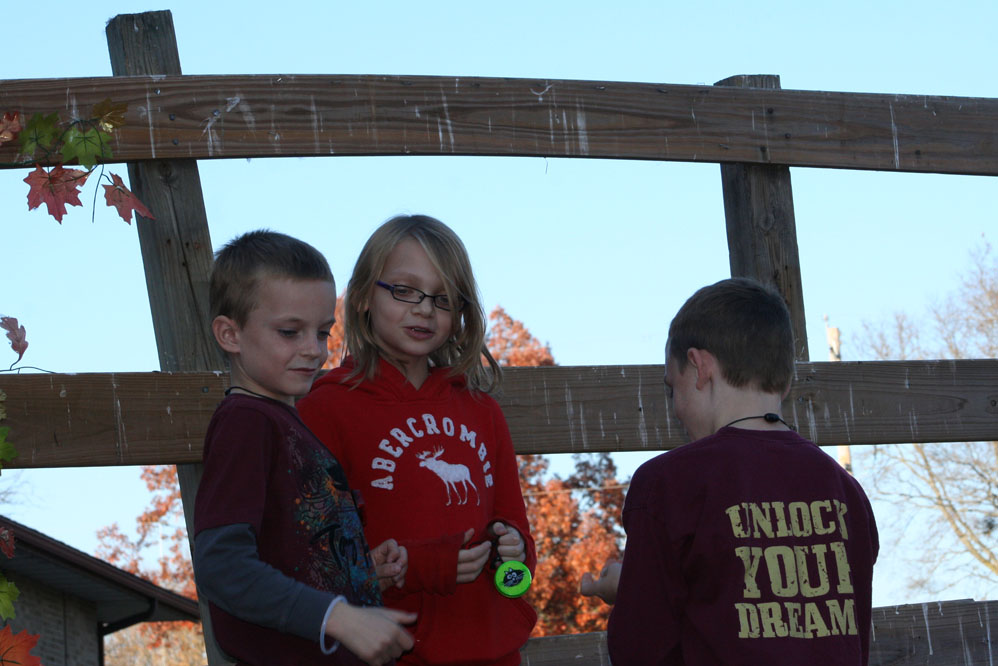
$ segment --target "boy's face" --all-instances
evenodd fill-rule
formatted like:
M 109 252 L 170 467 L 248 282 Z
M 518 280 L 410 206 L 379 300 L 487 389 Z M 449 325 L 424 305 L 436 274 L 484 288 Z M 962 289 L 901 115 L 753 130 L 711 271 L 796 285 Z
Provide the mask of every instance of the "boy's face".
M 334 318 L 336 295 L 334 283 L 318 280 L 297 280 L 286 278 L 262 277 L 257 285 L 255 306 L 243 327 L 231 322 L 231 331 L 221 334 L 220 345 L 231 357 L 231 383 L 293 406 L 295 398 L 306 394 L 328 354 L 327 341 Z
M 711 434 L 709 426 L 706 422 L 702 391 L 697 390 L 698 371 L 688 359 L 683 370 L 679 371 L 679 362 L 671 355 L 667 345 L 666 350 L 666 361 L 665 384 L 667 398 L 671 401 L 674 413 L 687 432 L 690 439 L 694 441 Z

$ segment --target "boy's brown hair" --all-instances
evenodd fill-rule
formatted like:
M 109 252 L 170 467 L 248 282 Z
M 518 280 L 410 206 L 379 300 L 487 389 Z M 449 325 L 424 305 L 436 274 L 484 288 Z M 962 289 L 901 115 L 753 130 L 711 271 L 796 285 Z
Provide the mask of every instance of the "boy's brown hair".
M 782 297 L 775 291 L 750 278 L 730 278 L 699 289 L 682 306 L 670 325 L 667 346 L 667 363 L 675 363 L 679 371 L 685 370 L 687 362 L 686 351 L 690 348 L 704 349 L 714 355 L 720 365 L 723 378 L 734 387 L 753 387 L 767 393 L 783 393 L 790 384 L 794 370 L 794 349 L 792 328 L 789 310 Z
M 334 283 L 332 272 L 324 256 L 312 246 L 305 242 L 281 233 L 263 229 L 243 234 L 233 239 L 216 252 L 210 280 L 209 295 L 210 322 L 219 316 L 227 316 L 241 326 L 245 325 L 256 304 L 256 290 L 261 278 L 287 278 L 297 280 L 319 280 Z

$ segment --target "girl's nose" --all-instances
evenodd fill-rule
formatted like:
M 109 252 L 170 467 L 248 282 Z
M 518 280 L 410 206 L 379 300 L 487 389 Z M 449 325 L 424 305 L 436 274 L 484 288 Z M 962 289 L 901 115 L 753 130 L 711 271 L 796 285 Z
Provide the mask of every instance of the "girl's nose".
M 432 316 L 435 308 L 433 303 L 433 299 L 426 295 L 420 302 L 411 304 L 413 311 L 426 317 Z

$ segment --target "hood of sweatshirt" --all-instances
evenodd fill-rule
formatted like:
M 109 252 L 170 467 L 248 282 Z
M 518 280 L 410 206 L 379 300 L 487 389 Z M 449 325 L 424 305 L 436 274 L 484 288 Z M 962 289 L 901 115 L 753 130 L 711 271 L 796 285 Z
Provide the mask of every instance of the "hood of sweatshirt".
M 352 356 L 348 356 L 340 366 L 328 372 L 313 383 L 312 390 L 328 384 L 344 384 L 354 391 L 366 394 L 381 401 L 403 402 L 446 399 L 455 392 L 465 390 L 467 385 L 464 375 L 452 375 L 450 367 L 432 367 L 424 384 L 418 389 L 407 380 L 401 370 L 384 359 L 379 359 L 377 381 L 366 381 L 355 387 L 358 378 L 348 379 L 356 364 Z

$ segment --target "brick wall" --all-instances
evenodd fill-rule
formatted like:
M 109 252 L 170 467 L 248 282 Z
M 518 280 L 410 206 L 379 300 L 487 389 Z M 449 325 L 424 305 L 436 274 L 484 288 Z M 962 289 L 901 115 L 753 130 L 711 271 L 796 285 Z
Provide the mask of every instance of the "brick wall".
M 96 610 L 94 604 L 66 594 L 30 579 L 24 578 L 8 571 L 4 575 L 19 588 L 20 594 L 14 604 L 16 616 L 7 623 L 15 634 L 22 630 L 41 635 L 31 654 L 38 657 L 45 666 L 97 666 L 99 662 Z

